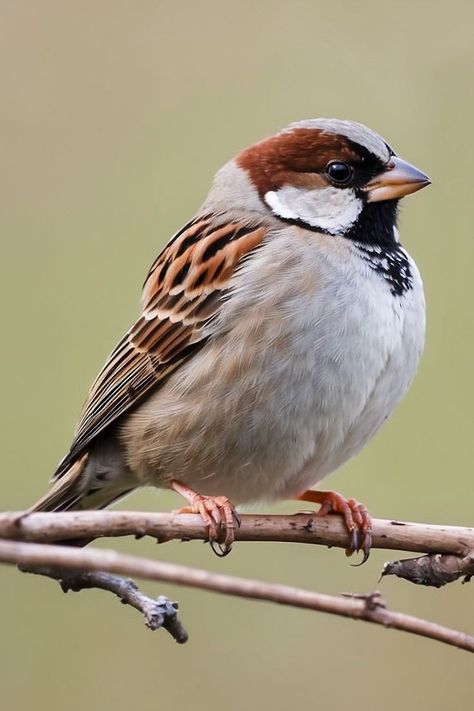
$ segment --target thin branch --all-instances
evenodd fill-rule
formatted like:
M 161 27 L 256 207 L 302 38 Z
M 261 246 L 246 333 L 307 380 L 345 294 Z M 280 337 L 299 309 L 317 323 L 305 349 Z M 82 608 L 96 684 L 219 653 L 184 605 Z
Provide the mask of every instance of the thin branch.
M 173 540 L 208 540 L 207 532 L 200 516 L 188 514 L 152 513 L 125 511 L 80 511 L 74 512 L 32 513 L 17 512 L 0 514 L 0 538 L 40 542 L 51 542 L 67 538 L 96 538 L 104 536 L 149 535 L 161 542 Z M 346 530 L 339 516 L 318 517 L 313 514 L 301 513 L 292 515 L 242 515 L 242 526 L 235 530 L 235 541 L 273 541 L 314 544 L 347 548 L 349 541 Z M 373 519 L 372 548 L 399 550 L 423 553 L 445 553 L 464 556 L 474 550 L 474 528 Z
M 163 628 L 181 645 L 188 640 L 188 635 L 178 617 L 178 604 L 171 602 L 166 596 L 160 596 L 156 599 L 152 599 L 141 592 L 133 580 L 108 573 L 94 570 L 89 572 L 61 569 L 46 565 L 30 568 L 19 565 L 19 569 L 23 572 L 45 576 L 59 581 L 61 588 L 65 593 L 69 591 L 78 592 L 82 590 L 95 588 L 110 592 L 118 597 L 123 604 L 129 605 L 141 613 L 145 619 L 146 626 L 153 631 Z
M 259 600 L 265 600 L 285 605 L 314 610 L 365 621 L 405 631 L 445 643 L 474 653 L 474 637 L 403 613 L 388 611 L 377 594 L 366 596 L 336 597 L 308 591 L 288 586 L 212 573 L 203 570 L 121 554 L 111 550 L 81 549 L 43 544 L 0 540 L 0 561 L 31 568 L 52 567 L 58 569 L 89 571 L 99 570 L 124 575 L 131 575 L 150 580 L 167 582 L 224 594 Z

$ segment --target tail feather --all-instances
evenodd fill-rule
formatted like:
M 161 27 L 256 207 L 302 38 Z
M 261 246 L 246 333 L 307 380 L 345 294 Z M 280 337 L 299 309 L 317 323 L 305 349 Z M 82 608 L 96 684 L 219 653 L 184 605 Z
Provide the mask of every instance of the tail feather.
M 138 483 L 131 478 L 130 472 L 126 468 L 103 466 L 97 459 L 96 454 L 85 453 L 82 457 L 73 463 L 60 478 L 54 480 L 51 489 L 30 508 L 27 512 L 54 512 L 78 510 L 103 509 L 132 491 Z M 81 546 L 85 545 L 93 539 L 69 539 L 56 542 L 62 544 Z M 113 473 L 113 477 L 107 476 Z
M 68 471 L 60 479 L 55 479 L 50 490 L 33 505 L 28 512 L 47 512 L 72 510 L 83 507 L 79 506 L 82 496 L 81 476 L 86 468 L 88 458 L 87 453 L 72 464 Z

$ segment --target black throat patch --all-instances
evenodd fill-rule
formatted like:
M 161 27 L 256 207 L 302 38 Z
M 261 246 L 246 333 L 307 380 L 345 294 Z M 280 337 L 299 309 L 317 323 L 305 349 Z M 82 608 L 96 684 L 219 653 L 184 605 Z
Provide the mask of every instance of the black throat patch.
M 395 232 L 398 210 L 398 200 L 392 200 L 383 202 L 369 203 L 365 204 L 356 222 L 346 235 L 353 243 L 360 255 L 372 269 L 381 275 L 387 282 L 393 295 L 400 296 L 412 288 L 413 280 L 409 259 L 406 252 L 397 240 Z
M 359 254 L 370 267 L 384 278 L 389 285 L 391 293 L 396 296 L 401 296 L 412 288 L 413 280 L 409 259 L 404 249 L 396 241 L 392 247 L 388 247 L 384 245 L 378 245 L 366 243 L 354 243 Z

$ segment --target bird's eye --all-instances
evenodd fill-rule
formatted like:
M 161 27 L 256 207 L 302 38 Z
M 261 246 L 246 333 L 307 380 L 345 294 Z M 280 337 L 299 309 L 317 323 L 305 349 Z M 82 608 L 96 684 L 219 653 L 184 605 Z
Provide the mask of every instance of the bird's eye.
M 332 183 L 339 185 L 347 184 L 353 176 L 353 170 L 350 165 L 342 161 L 330 161 L 325 168 L 325 174 Z

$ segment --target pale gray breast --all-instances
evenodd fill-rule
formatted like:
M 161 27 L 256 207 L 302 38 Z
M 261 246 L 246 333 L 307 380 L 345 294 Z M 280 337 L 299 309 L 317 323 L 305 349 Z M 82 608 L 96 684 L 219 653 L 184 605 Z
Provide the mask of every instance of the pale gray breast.
M 309 486 L 359 450 L 400 400 L 414 374 L 422 346 L 422 312 L 421 281 L 417 286 L 417 293 L 404 300 L 396 300 L 384 284 L 361 260 L 358 264 L 343 238 L 326 237 L 292 227 L 274 236 L 245 264 L 234 279 L 232 295 L 210 328 L 210 342 L 125 421 L 121 437 L 126 446 L 129 464 L 142 480 L 159 485 L 167 476 L 181 479 L 203 493 L 228 494 L 236 503 L 283 497 Z

